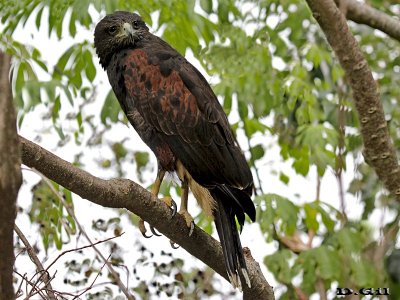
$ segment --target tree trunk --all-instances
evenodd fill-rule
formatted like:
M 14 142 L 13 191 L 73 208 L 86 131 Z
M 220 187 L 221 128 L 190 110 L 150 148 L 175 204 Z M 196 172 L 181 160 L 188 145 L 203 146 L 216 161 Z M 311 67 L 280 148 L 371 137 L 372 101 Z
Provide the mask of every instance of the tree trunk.
M 13 232 L 16 213 L 16 201 L 19 189 L 22 181 L 21 170 L 21 163 L 19 147 L 19 142 L 16 127 L 16 120 L 9 79 L 10 63 L 10 57 L 0 51 L 0 251 L 1 255 L 0 262 L 0 299 L 15 299 L 13 284 L 13 267 L 15 259 L 13 248 Z

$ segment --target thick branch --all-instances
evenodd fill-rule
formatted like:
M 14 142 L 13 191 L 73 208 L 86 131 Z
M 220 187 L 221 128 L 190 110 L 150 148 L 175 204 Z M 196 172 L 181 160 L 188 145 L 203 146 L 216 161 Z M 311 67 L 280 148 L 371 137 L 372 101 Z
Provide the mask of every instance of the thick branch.
M 312 11 L 313 15 L 323 30 L 327 38 L 329 43 L 335 52 L 345 72 L 353 91 L 353 97 L 356 109 L 358 113 L 361 126 L 361 131 L 365 148 L 364 152 L 365 160 L 374 168 L 380 179 L 388 190 L 400 201 L 400 170 L 395 150 L 390 137 L 387 126 L 382 105 L 380 101 L 377 85 L 374 79 L 367 63 L 354 37 L 349 30 L 346 20 L 335 4 L 333 0 L 306 0 Z
M 191 237 L 188 236 L 188 230 L 185 220 L 178 215 L 172 218 L 170 209 L 145 189 L 136 183 L 126 179 L 120 179 L 104 180 L 96 177 L 76 167 L 28 140 L 20 137 L 20 142 L 22 146 L 22 161 L 25 165 L 38 170 L 49 178 L 85 199 L 102 206 L 117 208 L 125 208 L 139 216 L 176 243 L 209 266 L 226 279 L 228 279 L 224 263 L 221 246 L 216 240 L 196 226 Z M 274 299 L 272 289 L 263 276 L 258 265 L 251 256 L 250 251 L 245 251 L 252 288 L 244 287 L 244 299 Z
M 339 7 L 343 7 L 343 9 L 347 18 L 355 22 L 360 24 L 364 24 L 381 31 L 385 33 L 395 39 L 400 41 L 400 20 L 384 13 L 364 3 L 354 0 L 336 0 L 337 2 L 340 1 Z
M 16 119 L 9 80 L 10 62 L 10 57 L 0 52 L 0 252 L 1 256 L 0 261 L 0 299 L 15 299 L 13 284 L 13 265 L 15 259 L 13 249 L 13 233 L 16 214 L 16 201 L 19 189 L 22 181 L 20 165 L 20 161 L 18 139 L 16 128 Z

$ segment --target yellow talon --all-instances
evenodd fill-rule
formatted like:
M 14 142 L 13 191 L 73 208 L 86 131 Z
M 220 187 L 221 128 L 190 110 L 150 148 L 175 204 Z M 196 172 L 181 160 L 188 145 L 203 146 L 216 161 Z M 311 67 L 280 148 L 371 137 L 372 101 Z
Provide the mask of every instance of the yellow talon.
M 149 238 L 152 236 L 150 235 L 151 236 L 146 235 L 147 230 L 146 229 L 144 222 L 144 220 L 140 219 L 138 225 L 140 231 L 145 238 Z
M 169 196 L 166 196 L 160 199 L 163 203 L 164 203 L 169 207 L 172 209 L 172 216 L 170 217 L 174 217 L 176 214 L 177 210 L 177 206 L 174 200 Z

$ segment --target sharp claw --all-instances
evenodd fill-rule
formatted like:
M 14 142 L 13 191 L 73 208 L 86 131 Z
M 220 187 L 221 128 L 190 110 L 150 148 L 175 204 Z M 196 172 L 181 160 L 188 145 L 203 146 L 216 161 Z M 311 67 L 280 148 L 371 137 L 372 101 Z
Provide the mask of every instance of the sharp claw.
M 176 243 L 171 240 L 170 241 L 171 247 L 174 249 L 178 249 L 180 246 L 176 244 Z M 178 246 L 175 246 L 176 245 Z
M 177 206 L 174 200 L 171 199 L 171 203 L 172 205 L 171 210 L 172 208 L 172 213 L 171 218 L 172 218 L 176 215 L 177 211 Z
M 146 232 L 141 232 L 143 236 L 143 237 L 147 238 L 151 238 L 153 236 L 151 235 L 146 235 Z
M 145 222 L 141 219 L 140 218 L 138 226 L 140 231 L 143 236 L 143 237 L 148 238 L 152 237 L 152 235 L 146 235 L 147 230 L 146 229 L 144 223 Z
M 189 238 L 191 235 L 192 235 L 195 227 L 195 224 L 193 220 L 190 224 Z
M 150 231 L 154 234 L 152 235 L 159 236 L 163 236 L 157 232 L 153 226 L 150 226 Z

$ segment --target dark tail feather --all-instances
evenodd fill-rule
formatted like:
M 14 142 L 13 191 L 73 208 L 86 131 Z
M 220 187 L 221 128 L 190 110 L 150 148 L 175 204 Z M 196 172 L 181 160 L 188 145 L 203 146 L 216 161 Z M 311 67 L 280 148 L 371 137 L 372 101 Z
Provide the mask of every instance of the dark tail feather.
M 250 288 L 251 286 L 241 244 L 235 216 L 240 215 L 244 217 L 243 209 L 236 204 L 238 199 L 231 199 L 232 193 L 226 193 L 222 188 L 217 187 L 210 191 L 217 204 L 217 206 L 214 212 L 214 218 L 222 247 L 228 275 L 232 285 L 241 289 L 242 285 L 241 284 L 240 276 L 241 274 Z M 245 194 L 245 196 L 249 198 L 249 196 Z

